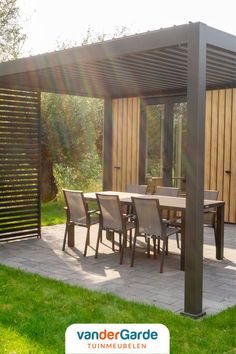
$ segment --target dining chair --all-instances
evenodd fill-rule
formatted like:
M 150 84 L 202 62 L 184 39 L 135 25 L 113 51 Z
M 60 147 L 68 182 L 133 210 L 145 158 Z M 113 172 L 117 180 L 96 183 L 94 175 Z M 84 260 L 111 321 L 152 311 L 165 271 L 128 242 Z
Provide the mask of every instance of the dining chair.
M 131 264 L 131 268 L 134 264 L 135 253 L 136 247 L 136 241 L 137 237 L 143 237 L 147 240 L 148 254 L 149 256 L 150 248 L 150 239 L 153 238 L 154 248 L 154 256 L 156 259 L 156 240 L 162 240 L 163 244 L 161 249 L 160 272 L 161 274 L 163 271 L 164 263 L 164 259 L 166 252 L 167 243 L 168 237 L 176 232 L 176 230 L 170 227 L 162 221 L 161 211 L 158 199 L 148 199 L 142 198 L 132 197 L 132 201 L 134 206 L 134 210 L 136 217 L 136 225 L 132 251 Z
M 99 222 L 99 218 L 96 214 L 95 216 L 96 210 L 88 210 L 88 206 L 85 201 L 84 196 L 82 191 L 63 189 L 63 192 L 66 204 L 66 215 L 67 215 L 65 232 L 64 237 L 62 249 L 64 252 L 65 248 L 66 240 L 68 233 L 68 229 L 70 225 L 79 226 L 87 228 L 87 231 L 84 252 L 85 257 L 87 253 L 87 248 L 90 242 L 90 227 L 95 224 Z
M 146 194 L 147 189 L 147 185 L 132 184 L 128 184 L 126 190 L 126 192 L 131 193 Z
M 95 258 L 99 257 L 98 256 L 99 242 L 102 236 L 102 231 L 112 232 L 112 247 L 113 251 L 115 250 L 114 243 L 114 234 L 117 233 L 119 234 L 119 250 L 121 251 L 120 258 L 120 264 L 123 264 L 124 251 L 127 241 L 127 232 L 130 231 L 130 246 L 132 241 L 132 231 L 135 227 L 135 222 L 130 220 L 130 215 L 123 214 L 122 210 L 122 206 L 118 195 L 109 195 L 100 193 L 96 193 L 97 201 L 99 209 L 100 214 L 99 227 L 96 248 L 95 254 Z M 121 239 L 123 235 L 123 240 Z
M 166 196 L 178 197 L 180 190 L 180 189 L 176 187 L 158 186 L 157 186 L 155 190 L 155 194 L 157 195 Z M 162 213 L 162 217 L 167 220 L 173 220 L 173 225 L 171 226 L 175 226 L 175 221 L 177 217 L 176 213 L 175 211 L 171 211 L 167 210 L 169 211 L 163 211 Z M 176 237 L 177 247 L 180 248 L 180 246 L 178 232 L 176 232 Z M 171 225 L 172 221 L 169 221 L 169 225 Z M 167 244 L 167 253 L 168 251 L 168 242 Z
M 153 193 L 157 195 L 168 196 L 177 197 L 180 191 L 180 189 L 176 187 L 157 186 L 155 190 L 155 193 Z
M 126 192 L 131 193 L 146 194 L 147 192 L 147 185 L 132 184 L 128 184 L 126 190 Z M 128 205 L 125 205 L 123 211 L 127 214 L 132 214 L 133 212 L 133 208 L 132 204 Z

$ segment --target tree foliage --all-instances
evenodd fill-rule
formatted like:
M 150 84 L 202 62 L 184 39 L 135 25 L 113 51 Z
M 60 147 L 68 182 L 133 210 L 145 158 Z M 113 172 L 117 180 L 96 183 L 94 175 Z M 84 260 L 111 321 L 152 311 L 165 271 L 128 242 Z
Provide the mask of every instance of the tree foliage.
M 103 129 L 103 100 L 84 97 L 78 97 L 67 95 L 62 95 L 47 93 L 43 93 L 41 103 L 41 111 L 43 131 L 43 142 L 48 148 L 52 161 L 54 169 L 54 173 L 59 191 L 63 187 L 87 190 L 91 189 L 96 190 L 101 189 L 102 171 L 102 151 Z M 117 28 L 114 35 L 96 34 L 89 27 L 82 43 L 84 45 L 103 41 L 109 38 L 115 38 L 123 36 L 127 33 L 127 27 Z M 66 41 L 57 45 L 57 49 L 65 49 L 77 44 Z
M 19 23 L 19 8 L 17 5 L 17 0 L 0 0 L 0 61 L 4 61 L 17 58 L 19 54 L 23 44 L 27 36 L 22 32 L 22 28 Z
M 43 93 L 41 103 L 41 113 L 43 130 L 42 132 L 44 144 L 47 146 L 53 163 L 55 175 L 59 190 L 63 187 L 82 189 L 88 189 L 95 184 L 101 183 L 102 147 L 103 125 L 103 100 L 80 97 Z

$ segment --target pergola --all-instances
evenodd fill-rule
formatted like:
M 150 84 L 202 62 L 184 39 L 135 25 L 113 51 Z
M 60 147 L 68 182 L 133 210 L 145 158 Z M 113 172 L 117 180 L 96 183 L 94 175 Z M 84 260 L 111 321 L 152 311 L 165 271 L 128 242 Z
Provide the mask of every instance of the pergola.
M 23 227 L 19 229 L 18 237 L 35 236 L 40 234 L 39 146 L 40 142 L 39 126 L 40 108 L 39 92 L 49 92 L 103 98 L 105 106 L 104 115 L 104 153 L 103 184 L 104 190 L 110 190 L 112 178 L 112 100 L 116 98 L 157 96 L 158 95 L 187 94 L 188 115 L 187 120 L 186 203 L 186 239 L 185 304 L 184 313 L 196 317 L 202 316 L 203 248 L 203 201 L 204 179 L 204 143 L 205 97 L 206 89 L 215 89 L 236 87 L 236 37 L 200 23 L 192 23 L 108 41 L 25 58 L 0 64 L 0 132 L 1 136 L 0 149 L 0 168 L 3 172 L 0 186 L 5 192 L 0 197 L 0 202 L 4 206 L 11 207 L 18 217 L 28 208 L 23 204 L 13 206 L 7 198 L 14 195 L 15 174 L 21 174 L 27 183 L 26 173 L 19 171 L 11 174 L 10 179 L 6 177 L 20 164 L 29 163 L 29 172 L 34 168 L 35 179 L 34 184 L 36 193 L 34 201 L 37 223 L 34 229 L 27 233 Z M 18 126 L 26 128 L 26 124 L 31 131 L 27 139 L 22 136 L 27 132 L 22 129 L 22 135 L 14 135 Z M 23 154 L 26 150 L 30 154 L 30 161 L 19 155 L 19 150 Z M 16 232 L 8 227 L 6 237 Z M 0 217 L 10 215 L 0 210 Z M 4 161 L 5 153 L 9 158 Z M 10 156 L 15 158 L 14 163 Z M 10 186 L 6 189 L 6 183 Z

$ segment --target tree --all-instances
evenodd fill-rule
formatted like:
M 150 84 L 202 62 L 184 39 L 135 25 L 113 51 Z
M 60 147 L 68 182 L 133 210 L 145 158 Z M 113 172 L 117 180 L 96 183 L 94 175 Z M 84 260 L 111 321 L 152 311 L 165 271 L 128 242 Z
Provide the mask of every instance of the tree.
M 0 61 L 4 61 L 13 59 L 17 58 L 20 52 L 26 38 L 26 35 L 22 32 L 22 28 L 19 23 L 19 8 L 17 5 L 17 0 L 0 0 Z
M 101 188 L 102 160 L 103 120 L 103 100 L 84 97 L 80 97 L 47 93 L 43 93 L 41 101 L 42 133 L 42 141 L 45 147 L 42 151 L 42 173 L 45 177 L 44 185 L 41 189 L 42 200 L 47 201 L 53 199 L 56 193 L 54 183 L 53 172 L 54 174 L 59 192 L 62 187 L 87 190 Z M 85 45 L 103 41 L 109 38 L 115 38 L 123 36 L 127 33 L 127 28 L 123 27 L 120 30 L 118 27 L 113 35 L 97 34 L 88 28 L 87 33 L 81 45 Z M 79 44 L 67 41 L 62 43 L 57 43 L 57 49 L 65 49 Z

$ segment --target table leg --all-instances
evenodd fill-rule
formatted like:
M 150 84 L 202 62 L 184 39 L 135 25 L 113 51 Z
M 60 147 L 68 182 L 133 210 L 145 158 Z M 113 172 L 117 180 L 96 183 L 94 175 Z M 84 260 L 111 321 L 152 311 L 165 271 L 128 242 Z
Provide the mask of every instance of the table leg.
M 69 224 L 68 227 L 68 247 L 74 247 L 74 224 Z
M 220 260 L 223 259 L 224 243 L 224 204 L 223 204 L 217 207 L 217 209 L 216 214 L 217 212 L 217 217 L 216 224 L 217 222 L 216 229 L 216 259 Z
M 183 272 L 185 269 L 185 211 L 181 211 L 181 255 L 180 264 L 180 268 Z

